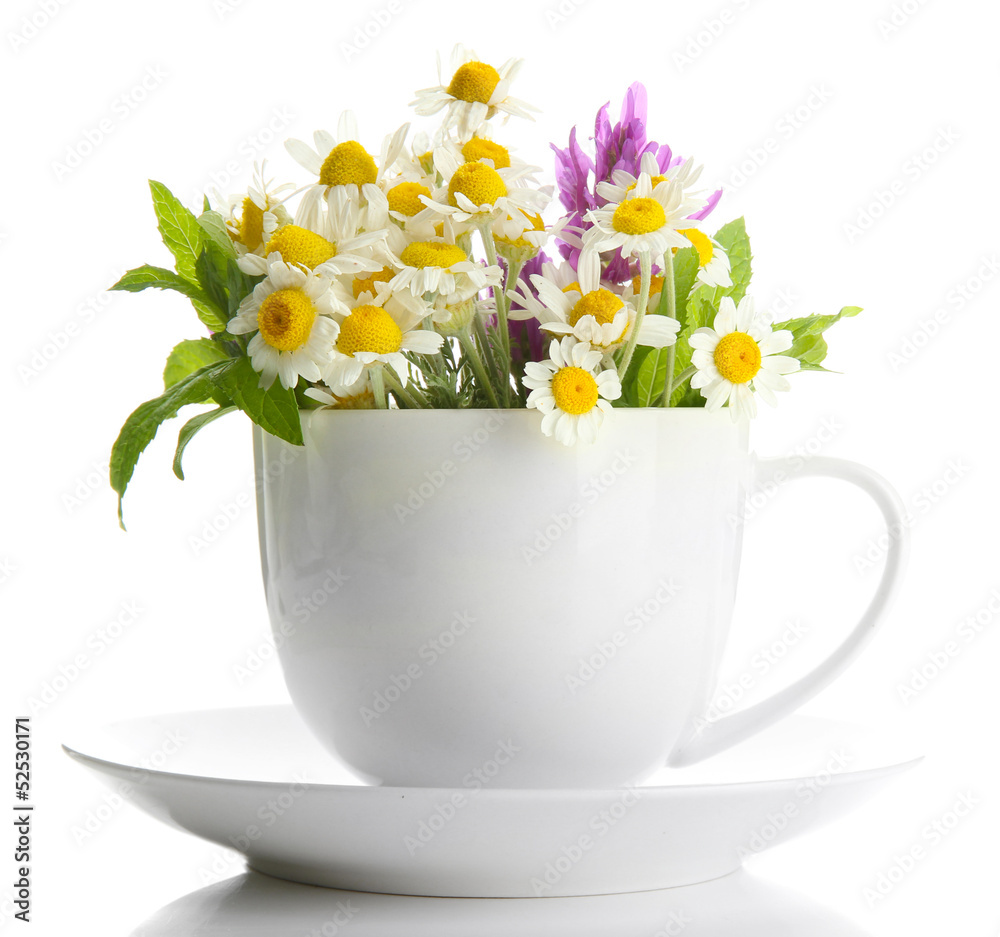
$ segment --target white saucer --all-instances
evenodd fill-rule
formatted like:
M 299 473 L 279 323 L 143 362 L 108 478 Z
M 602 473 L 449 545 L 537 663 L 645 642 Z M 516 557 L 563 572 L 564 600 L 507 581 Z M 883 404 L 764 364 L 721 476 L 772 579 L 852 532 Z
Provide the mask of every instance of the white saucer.
M 161 821 L 244 854 L 253 869 L 292 881 L 367 892 L 450 897 L 562 897 L 635 892 L 703 882 L 734 872 L 747 857 L 838 818 L 878 791 L 890 778 L 920 761 L 893 743 L 853 726 L 795 716 L 722 755 L 686 769 L 670 769 L 632 790 L 540 790 L 373 787 L 358 781 L 310 736 L 290 705 L 171 714 L 120 722 L 64 745 L 66 752 Z

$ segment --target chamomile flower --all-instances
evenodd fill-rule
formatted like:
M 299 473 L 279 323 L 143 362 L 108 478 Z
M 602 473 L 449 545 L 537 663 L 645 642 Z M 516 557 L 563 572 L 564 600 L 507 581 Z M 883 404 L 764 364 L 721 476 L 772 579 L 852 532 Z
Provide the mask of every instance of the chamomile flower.
M 265 179 L 266 164 L 255 164 L 253 181 L 245 195 L 237 195 L 224 199 L 216 192 L 216 202 L 224 207 L 223 212 L 227 230 L 233 242 L 237 255 L 252 254 L 262 254 L 267 241 L 280 226 L 291 222 L 291 217 L 282 203 L 285 194 L 293 190 L 294 186 L 288 183 L 273 187 L 270 180 Z
M 687 196 L 676 182 L 664 180 L 654 185 L 649 174 L 642 171 L 634 188 L 620 202 L 612 202 L 603 208 L 589 211 L 588 218 L 594 226 L 586 234 L 584 251 L 602 252 L 620 248 L 624 256 L 646 253 L 656 256 L 673 247 L 688 247 L 690 242 L 676 230 L 686 224 L 688 216 L 704 203 L 700 200 Z
M 327 408 L 336 409 L 376 409 L 376 401 L 367 370 L 354 384 L 340 390 L 338 395 L 322 387 L 310 387 L 305 390 L 305 395 L 318 402 Z
M 419 327 L 422 320 L 432 313 L 432 308 L 421 300 L 404 292 L 394 295 L 386 288 L 375 295 L 365 292 L 347 308 L 336 315 L 340 326 L 332 358 L 323 374 L 323 380 L 337 396 L 347 396 L 368 369 L 387 365 L 395 371 L 404 387 L 407 382 L 407 361 L 403 353 L 432 354 L 439 352 L 444 340 L 442 335 Z
M 530 179 L 542 171 L 540 167 L 529 165 L 514 155 L 509 148 L 495 141 L 487 132 L 485 128 L 481 128 L 473 137 L 466 141 L 457 141 L 449 136 L 443 138 L 435 148 L 433 155 L 435 168 L 446 178 L 450 178 L 458 167 L 467 162 L 486 162 L 493 168 L 499 170 L 508 170 L 518 178 Z
M 541 362 L 526 362 L 523 385 L 531 391 L 527 399 L 527 408 L 537 408 L 543 415 L 541 430 L 545 436 L 554 436 L 558 442 L 568 446 L 580 441 L 594 443 L 605 414 L 612 409 L 610 402 L 621 396 L 622 390 L 617 372 L 613 369 L 599 370 L 603 352 L 571 337 L 565 337 L 561 340 L 553 339 L 549 348 L 549 358 Z
M 478 131 L 482 124 L 500 112 L 505 113 L 505 119 L 512 115 L 533 119 L 530 112 L 537 109 L 509 95 L 510 84 L 522 65 L 523 59 L 510 59 L 498 69 L 479 60 L 472 50 L 456 45 L 453 51 L 451 63 L 452 73 L 449 83 L 445 85 L 442 78 L 440 55 L 438 55 L 438 71 L 439 85 L 417 91 L 415 100 L 411 103 L 419 116 L 433 115 L 446 108 L 444 128 L 455 128 L 462 141 L 467 141 Z
M 408 289 L 417 298 L 428 292 L 438 293 L 446 297 L 447 302 L 454 303 L 471 296 L 488 286 L 497 286 L 501 284 L 502 272 L 499 266 L 487 266 L 470 260 L 465 251 L 453 242 L 440 238 L 410 242 L 393 262 L 398 271 L 389 284 L 393 291 Z
M 254 369 L 261 373 L 260 387 L 269 388 L 277 376 L 285 388 L 294 388 L 300 376 L 310 381 L 319 380 L 332 355 L 333 344 L 339 334 L 339 325 L 332 315 L 340 306 L 331 292 L 331 280 L 276 259 L 268 265 L 267 275 L 241 303 L 238 313 L 228 324 L 228 331 L 234 334 L 256 333 L 246 346 Z
M 610 354 L 627 341 L 637 318 L 636 309 L 617 293 L 600 286 L 600 265 L 589 261 L 597 256 L 581 257 L 578 283 L 562 289 L 538 274 L 530 279 L 538 294 L 541 307 L 536 313 L 541 328 L 555 336 L 571 335 L 579 341 L 588 343 L 605 354 Z M 639 325 L 637 344 L 659 348 L 675 343 L 679 325 L 676 319 L 659 315 L 645 315 Z
M 692 363 L 697 370 L 691 379 L 691 386 L 700 390 L 706 401 L 706 410 L 717 410 L 728 402 L 734 422 L 741 417 L 752 417 L 756 415 L 755 393 L 772 406 L 776 405 L 775 391 L 786 391 L 791 387 L 785 375 L 799 370 L 800 364 L 796 358 L 781 354 L 792 346 L 793 338 L 789 330 L 774 331 L 764 318 L 755 313 L 753 299 L 744 296 L 737 307 L 730 297 L 723 297 L 712 328 L 698 328 L 689 339 L 693 349 Z
M 371 247 L 386 239 L 386 230 L 380 229 L 359 232 L 361 208 L 357 202 L 338 189 L 330 189 L 316 198 L 317 189 L 307 194 L 296 215 L 295 223 L 282 226 L 269 238 L 264 249 L 265 256 L 246 254 L 238 260 L 239 268 L 249 275 L 265 275 L 269 263 L 276 258 L 317 272 L 328 277 L 374 271 L 383 266 L 372 258 Z M 365 185 L 366 192 L 374 202 L 383 197 L 375 186 Z
M 697 250 L 699 261 L 697 279 L 701 282 L 713 287 L 728 287 L 732 285 L 729 258 L 720 244 L 699 229 L 695 228 L 679 229 L 679 233 L 685 236 Z
M 533 188 L 519 184 L 523 177 L 510 169 L 496 169 L 483 160 L 460 164 L 449 178 L 445 201 L 423 199 L 429 210 L 451 218 L 455 223 L 480 225 L 498 223 L 503 227 L 504 236 L 515 238 L 533 224 L 531 217 L 540 213 L 551 198 L 551 188 Z
M 308 171 L 319 177 L 316 185 L 322 188 L 344 186 L 350 198 L 360 199 L 363 185 L 378 183 L 396 162 L 402 150 L 410 124 L 403 124 L 394 134 L 385 136 L 377 164 L 375 159 L 358 140 L 358 127 L 352 111 L 344 111 L 341 115 L 336 136 L 323 130 L 314 132 L 314 148 L 297 139 L 287 139 L 285 146 L 290 155 Z
M 664 181 L 675 182 L 685 194 L 700 178 L 704 166 L 695 164 L 693 159 L 681 160 L 665 169 L 661 170 L 655 153 L 647 151 L 642 156 L 640 162 L 640 175 L 644 173 L 650 176 L 653 187 Z M 602 181 L 597 186 L 598 195 L 610 202 L 621 202 L 637 187 L 638 178 L 625 170 L 618 169 L 612 172 L 612 182 Z
M 446 190 L 435 188 L 429 178 L 409 178 L 399 175 L 386 185 L 380 199 L 369 199 L 366 220 L 367 227 L 385 229 L 388 249 L 398 255 L 410 241 L 433 238 L 439 233 L 441 216 L 429 211 L 423 199 L 436 199 L 446 195 Z

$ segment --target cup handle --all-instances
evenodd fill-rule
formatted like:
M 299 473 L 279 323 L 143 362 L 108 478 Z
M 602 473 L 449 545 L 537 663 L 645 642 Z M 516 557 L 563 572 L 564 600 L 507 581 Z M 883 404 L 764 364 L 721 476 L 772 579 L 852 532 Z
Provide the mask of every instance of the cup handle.
M 818 666 L 808 674 L 765 700 L 713 722 L 703 724 L 690 740 L 679 746 L 666 762 L 671 767 L 681 767 L 706 759 L 740 742 L 793 712 L 835 680 L 860 654 L 874 635 L 875 630 L 896 597 L 908 553 L 909 540 L 904 506 L 897 492 L 881 476 L 864 466 L 847 460 L 818 456 L 810 459 L 803 465 L 801 459 L 775 458 L 758 460 L 753 474 L 758 485 L 811 476 L 831 477 L 851 483 L 869 494 L 877 504 L 887 525 L 889 542 L 882 577 L 871 601 L 860 620 L 848 637 Z

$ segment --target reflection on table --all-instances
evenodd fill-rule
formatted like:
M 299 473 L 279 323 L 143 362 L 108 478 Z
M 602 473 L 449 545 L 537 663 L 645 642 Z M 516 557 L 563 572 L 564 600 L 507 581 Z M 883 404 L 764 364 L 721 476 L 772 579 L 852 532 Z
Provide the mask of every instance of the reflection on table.
M 512 899 L 467 899 L 394 896 L 322 888 L 287 882 L 251 871 L 186 895 L 163 908 L 133 932 L 132 937 L 338 937 L 347 933 L 352 937 L 513 937 L 597 937 L 784 937 L 865 937 L 867 933 L 844 917 L 795 892 L 758 879 L 742 871 L 711 882 L 688 887 L 619 895 L 566 898 Z

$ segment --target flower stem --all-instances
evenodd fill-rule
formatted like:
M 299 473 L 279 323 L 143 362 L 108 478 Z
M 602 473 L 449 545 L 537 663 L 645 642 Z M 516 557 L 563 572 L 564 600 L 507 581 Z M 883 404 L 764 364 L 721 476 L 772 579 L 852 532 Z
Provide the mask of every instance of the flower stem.
M 693 366 L 689 366 L 680 373 L 673 384 L 672 391 L 678 389 L 696 373 L 697 368 Z
M 475 332 L 475 338 L 482 353 L 482 357 L 489 372 L 493 375 L 495 379 L 498 374 L 497 363 L 484 325 L 482 316 L 475 314 L 473 321 L 473 325 Z
M 505 403 L 509 402 L 510 388 L 509 380 L 511 359 L 510 340 L 508 325 L 508 312 L 509 304 L 506 293 L 509 283 L 509 267 L 500 288 L 493 288 L 493 294 L 497 312 L 497 329 L 503 354 L 500 371 L 504 378 L 503 395 Z M 499 266 L 494 236 L 491 226 L 487 223 L 479 227 L 487 258 L 488 266 Z
M 415 409 L 428 408 L 427 402 L 410 381 L 410 389 L 405 388 L 392 370 L 387 367 L 382 370 L 382 376 L 388 389 L 398 396 L 410 407 Z
M 370 377 L 376 406 L 377 409 L 388 409 L 383 371 L 384 365 L 380 365 L 371 369 Z
M 664 279 L 662 288 L 665 292 L 667 303 L 667 313 L 670 318 L 677 319 L 673 251 L 669 246 L 663 256 Z M 676 341 L 667 348 L 667 364 L 662 406 L 669 408 L 674 386 L 674 376 L 676 352 Z
M 618 369 L 619 379 L 624 380 L 636 346 L 638 335 L 647 307 L 651 280 L 651 255 L 649 251 L 643 251 L 640 255 L 640 270 L 641 278 L 639 303 L 635 320 Z
M 482 384 L 493 407 L 497 409 L 501 408 L 492 383 L 486 372 L 483 361 L 479 354 L 475 341 L 467 329 L 463 329 L 459 336 L 460 342 L 464 352 L 468 358 L 478 381 Z

